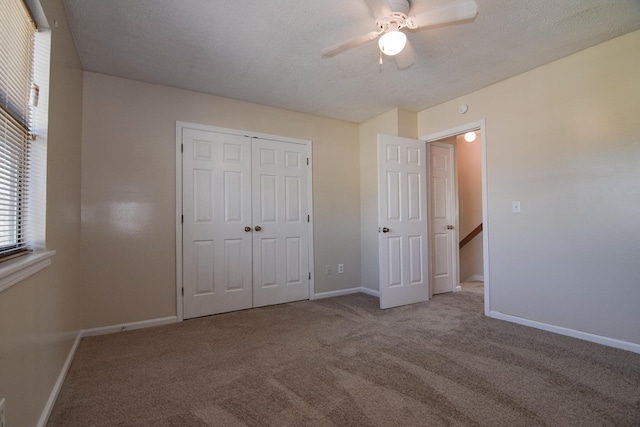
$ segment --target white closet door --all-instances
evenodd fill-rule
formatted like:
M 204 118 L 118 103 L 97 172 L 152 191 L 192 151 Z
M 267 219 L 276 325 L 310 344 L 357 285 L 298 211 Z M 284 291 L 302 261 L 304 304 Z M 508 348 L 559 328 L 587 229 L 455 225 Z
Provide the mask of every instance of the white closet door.
M 190 318 L 252 307 L 252 233 L 244 229 L 251 226 L 251 140 L 246 137 L 189 129 L 183 129 L 183 258 L 184 318 Z
M 308 187 L 307 145 L 259 139 L 253 140 L 252 151 L 253 211 L 253 301 L 255 307 L 301 300 L 309 298 L 309 286 Z

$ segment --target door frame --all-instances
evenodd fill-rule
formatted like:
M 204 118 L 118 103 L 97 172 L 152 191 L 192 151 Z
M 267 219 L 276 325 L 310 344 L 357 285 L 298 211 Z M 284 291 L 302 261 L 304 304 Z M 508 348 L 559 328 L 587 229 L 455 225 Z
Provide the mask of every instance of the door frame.
M 485 315 L 489 314 L 491 310 L 490 291 L 491 285 L 489 264 L 489 239 L 490 227 L 488 213 L 487 149 L 486 126 L 485 118 L 477 121 L 422 136 L 418 139 L 424 140 L 426 144 L 471 131 L 479 131 L 481 139 L 481 160 L 482 182 L 482 207 L 483 235 L 484 302 L 484 307 Z M 459 260 L 455 261 L 459 266 Z M 430 285 L 430 297 L 432 292 Z
M 175 199 L 176 203 L 175 220 L 176 242 L 176 306 L 177 322 L 184 321 L 183 300 L 183 244 L 182 221 L 183 203 L 182 139 L 183 129 L 190 129 L 257 138 L 306 145 L 308 162 L 308 210 L 309 214 L 308 229 L 308 251 L 310 277 L 309 282 L 309 297 L 312 301 L 315 295 L 314 278 L 314 271 L 313 212 L 313 197 L 312 184 L 313 180 L 312 141 L 308 140 L 242 130 L 193 123 L 181 121 L 176 121 L 175 169 L 176 173 Z

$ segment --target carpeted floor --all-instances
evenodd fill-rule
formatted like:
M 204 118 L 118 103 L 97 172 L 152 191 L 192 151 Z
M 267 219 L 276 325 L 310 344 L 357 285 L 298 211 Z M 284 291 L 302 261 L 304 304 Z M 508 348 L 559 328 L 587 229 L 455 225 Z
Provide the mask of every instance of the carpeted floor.
M 83 339 L 47 426 L 441 426 L 640 426 L 640 355 L 484 317 L 482 285 L 470 285 L 460 293 L 440 295 L 425 303 L 381 311 L 376 298 L 361 294 L 261 308 L 185 321 L 177 324 Z

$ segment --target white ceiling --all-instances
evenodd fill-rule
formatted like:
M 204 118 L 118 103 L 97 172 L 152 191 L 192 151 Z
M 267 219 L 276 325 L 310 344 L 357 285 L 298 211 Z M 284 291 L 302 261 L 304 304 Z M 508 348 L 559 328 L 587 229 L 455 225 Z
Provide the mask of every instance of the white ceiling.
M 375 18 L 363 0 L 63 0 L 84 70 L 207 93 L 249 102 L 356 122 L 360 122 L 397 107 L 418 111 L 471 92 L 621 35 L 640 29 L 640 0 L 477 0 L 480 12 L 474 21 L 409 33 L 409 39 L 416 53 L 416 64 L 400 72 L 393 61 L 380 64 L 377 43 L 371 42 L 331 58 L 322 58 L 321 49 L 373 30 Z M 412 0 L 412 12 L 418 12 L 456 0 Z

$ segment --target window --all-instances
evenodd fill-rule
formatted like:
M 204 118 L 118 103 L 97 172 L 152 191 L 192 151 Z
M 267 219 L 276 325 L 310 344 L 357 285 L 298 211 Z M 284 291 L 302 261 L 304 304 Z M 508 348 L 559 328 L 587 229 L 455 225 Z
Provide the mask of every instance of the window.
M 48 123 L 48 98 L 51 34 L 43 23 L 47 24 L 38 0 L 26 0 L 39 19 L 42 28 L 37 32 L 29 11 L 21 0 L 0 0 L 0 293 L 50 265 L 55 251 L 45 250 L 46 186 L 46 162 Z M 34 78 L 40 86 L 40 107 L 32 87 Z
M 35 92 L 31 104 L 36 101 L 36 86 L 32 87 L 33 73 L 33 55 L 35 26 L 27 9 L 22 0 L 2 0 L 0 7 L 0 261 L 30 251 L 30 239 L 28 218 L 30 147 L 32 126 L 30 102 L 31 91 Z

